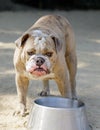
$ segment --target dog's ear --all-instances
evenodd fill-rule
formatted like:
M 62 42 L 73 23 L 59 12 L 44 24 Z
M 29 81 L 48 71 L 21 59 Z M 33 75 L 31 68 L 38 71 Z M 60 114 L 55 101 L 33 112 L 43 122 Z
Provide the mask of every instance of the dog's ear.
M 51 36 L 53 41 L 54 41 L 55 47 L 57 52 L 59 52 L 61 50 L 62 46 L 61 42 L 60 41 L 57 37 L 53 36 Z
M 24 34 L 24 35 L 20 37 L 20 38 L 15 41 L 15 43 L 18 48 L 23 47 L 25 43 L 30 36 L 29 34 Z

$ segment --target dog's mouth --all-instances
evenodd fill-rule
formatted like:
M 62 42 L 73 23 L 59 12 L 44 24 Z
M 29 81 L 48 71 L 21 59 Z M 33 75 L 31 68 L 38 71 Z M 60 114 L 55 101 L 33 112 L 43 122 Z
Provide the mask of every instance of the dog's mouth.
M 32 75 L 41 76 L 45 75 L 49 73 L 49 70 L 47 68 L 43 67 L 36 67 L 34 68 L 34 67 L 30 69 L 32 70 L 29 71 Z
M 48 71 L 43 68 L 39 67 L 35 69 L 34 70 L 34 71 L 39 72 L 43 72 L 43 70 L 46 74 Z

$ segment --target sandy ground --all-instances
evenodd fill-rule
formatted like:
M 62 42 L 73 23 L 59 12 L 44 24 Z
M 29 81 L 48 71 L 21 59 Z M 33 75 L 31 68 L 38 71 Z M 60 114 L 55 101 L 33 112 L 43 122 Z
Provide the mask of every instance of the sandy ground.
M 77 83 L 77 93 L 79 98 L 84 101 L 86 105 L 86 109 L 88 117 L 89 123 L 93 128 L 93 130 L 100 130 L 100 11 L 72 11 L 68 12 L 64 11 L 46 11 L 33 10 L 29 11 L 9 12 L 0 12 L 0 130 L 26 130 L 26 126 L 28 118 L 28 116 L 24 117 L 13 116 L 14 109 L 15 111 L 17 107 L 17 96 L 14 78 L 13 55 L 15 46 L 14 41 L 26 30 L 41 16 L 48 14 L 60 14 L 68 18 L 72 25 L 74 29 L 76 37 L 77 50 L 78 62 Z M 28 99 L 27 97 L 28 103 L 28 111 L 31 105 L 31 101 L 39 96 L 36 95 L 42 90 L 42 86 L 41 81 L 31 81 L 28 93 Z M 56 84 L 52 81 L 50 82 L 51 90 L 51 94 L 55 95 L 59 95 Z

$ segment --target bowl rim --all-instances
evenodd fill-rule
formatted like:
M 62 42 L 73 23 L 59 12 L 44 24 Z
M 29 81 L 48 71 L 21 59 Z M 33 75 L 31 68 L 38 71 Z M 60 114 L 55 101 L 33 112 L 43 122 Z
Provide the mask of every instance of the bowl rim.
M 85 107 L 85 103 L 78 99 L 73 99 L 56 96 L 51 97 L 53 96 L 47 96 L 49 97 L 43 97 L 37 98 L 33 101 L 35 102 L 32 102 L 32 104 L 37 106 L 38 107 L 44 108 L 46 109 L 50 109 L 53 110 L 51 109 L 62 110 L 75 110 L 84 109 Z M 46 105 L 48 106 L 45 105 L 42 105 L 38 103 L 39 100 L 43 100 L 47 99 L 45 100 L 51 99 L 49 98 L 56 99 L 67 100 L 74 101 L 78 102 L 78 107 L 67 107 L 69 108 L 65 107 L 67 108 L 63 107 L 56 107 L 54 106 L 55 107 L 51 106 Z

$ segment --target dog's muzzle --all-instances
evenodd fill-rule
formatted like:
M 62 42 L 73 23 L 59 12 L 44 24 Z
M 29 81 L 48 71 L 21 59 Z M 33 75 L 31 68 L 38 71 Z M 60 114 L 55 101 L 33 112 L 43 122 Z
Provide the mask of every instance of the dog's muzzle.
M 34 75 L 37 76 L 43 76 L 50 73 L 49 68 L 50 70 L 50 63 L 48 59 L 49 58 L 47 58 L 44 56 L 39 56 L 33 55 L 35 56 L 32 56 L 26 64 L 26 71 L 28 72 L 34 76 Z

